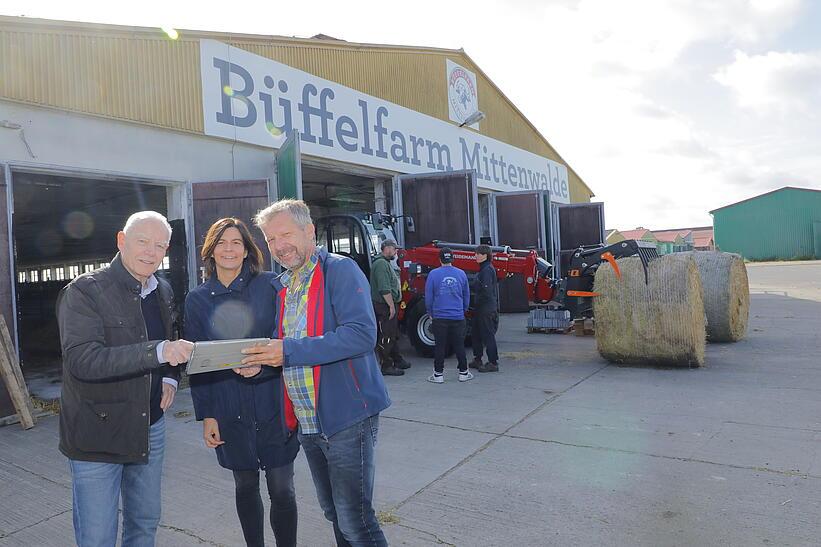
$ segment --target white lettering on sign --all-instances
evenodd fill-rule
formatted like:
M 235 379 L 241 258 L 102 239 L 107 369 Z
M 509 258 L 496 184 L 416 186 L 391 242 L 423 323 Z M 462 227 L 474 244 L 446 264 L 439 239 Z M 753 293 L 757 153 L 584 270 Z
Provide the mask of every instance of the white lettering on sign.
M 292 129 L 301 132 L 301 150 L 305 154 L 405 173 L 423 173 L 433 171 L 476 170 L 478 187 L 500 191 L 549 190 L 553 201 L 566 203 L 570 202 L 567 166 L 435 118 L 383 100 L 217 41 L 200 40 L 200 54 L 205 134 L 278 149 Z

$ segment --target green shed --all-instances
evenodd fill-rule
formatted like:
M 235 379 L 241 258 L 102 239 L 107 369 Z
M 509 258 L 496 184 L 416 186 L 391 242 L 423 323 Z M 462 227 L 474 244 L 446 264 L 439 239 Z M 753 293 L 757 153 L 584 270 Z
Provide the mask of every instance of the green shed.
M 713 218 L 716 247 L 722 251 L 737 253 L 750 260 L 821 259 L 821 190 L 791 187 L 785 187 L 710 211 Z

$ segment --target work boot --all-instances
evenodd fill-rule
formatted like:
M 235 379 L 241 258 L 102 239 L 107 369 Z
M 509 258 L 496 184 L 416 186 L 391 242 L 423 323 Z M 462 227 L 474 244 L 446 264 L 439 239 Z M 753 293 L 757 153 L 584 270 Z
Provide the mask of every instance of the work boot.
M 394 365 L 392 364 L 387 366 L 382 366 L 381 371 L 384 376 L 401 376 L 405 374 L 404 370 L 402 370 Z
M 489 362 L 484 364 L 480 364 L 477 368 L 478 372 L 482 373 L 491 372 L 498 372 L 498 362 Z
M 398 360 L 394 359 L 394 363 L 397 368 L 404 370 L 411 368 L 411 364 L 402 358 L 400 357 Z
M 469 364 L 469 368 L 479 369 L 483 364 L 482 359 L 479 357 L 474 357 L 473 362 L 472 360 Z

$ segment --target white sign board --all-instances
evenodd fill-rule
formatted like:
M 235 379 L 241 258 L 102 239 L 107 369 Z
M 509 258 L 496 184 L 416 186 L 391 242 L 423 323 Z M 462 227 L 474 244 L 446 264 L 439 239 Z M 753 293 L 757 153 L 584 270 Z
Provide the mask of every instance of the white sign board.
M 475 169 L 479 187 L 500 191 L 549 190 L 554 201 L 569 203 L 568 171 L 564 165 L 438 119 L 357 91 L 277 62 L 213 40 L 201 40 L 200 56 L 203 99 L 204 131 L 208 135 L 279 149 L 291 129 L 300 130 L 302 154 L 405 173 Z
M 478 91 L 475 74 L 447 58 L 446 67 L 449 119 L 460 125 L 470 116 L 479 110 Z M 468 127 L 478 130 L 480 123 L 476 122 Z

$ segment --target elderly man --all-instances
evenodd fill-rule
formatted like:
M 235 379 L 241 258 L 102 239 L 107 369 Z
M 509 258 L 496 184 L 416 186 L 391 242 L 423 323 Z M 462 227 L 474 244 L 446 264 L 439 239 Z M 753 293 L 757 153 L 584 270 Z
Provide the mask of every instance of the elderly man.
M 381 244 L 381 254 L 372 262 L 370 280 L 372 301 L 377 321 L 377 344 L 376 349 L 383 375 L 399 376 L 404 375 L 404 369 L 410 368 L 410 364 L 403 359 L 398 350 L 399 325 L 397 312 L 401 299 L 400 279 L 398 273 L 392 266 L 392 262 L 396 255 L 397 243 L 391 239 L 385 239 Z
M 193 345 L 185 340 L 172 341 L 171 287 L 154 275 L 166 253 L 172 230 L 164 216 L 152 211 L 142 211 L 131 216 L 117 236 L 118 253 L 107 267 L 79 276 L 64 288 L 58 300 L 57 312 L 63 356 L 63 377 L 60 420 L 60 451 L 68 457 L 72 475 L 73 517 L 76 543 L 80 546 L 112 546 L 117 542 L 119 501 L 122 495 L 123 519 L 122 543 L 124 547 L 153 545 L 161 511 L 161 478 L 165 438 L 164 413 L 174 400 L 179 372 L 175 367 L 189 359 Z
M 286 392 L 283 415 L 290 429 L 296 429 L 311 470 L 319 502 L 327 519 L 332 522 L 338 546 L 383 546 L 387 544 L 375 515 L 372 502 L 375 468 L 374 455 L 380 412 L 391 404 L 374 352 L 376 328 L 368 281 L 356 263 L 351 259 L 329 253 L 316 245 L 315 231 L 307 204 L 296 200 L 281 200 L 258 213 L 255 220 L 265 236 L 271 254 L 286 270 L 278 283 L 277 320 L 279 338 L 267 345 L 244 350 L 249 356 L 242 361 L 249 365 L 282 366 Z

